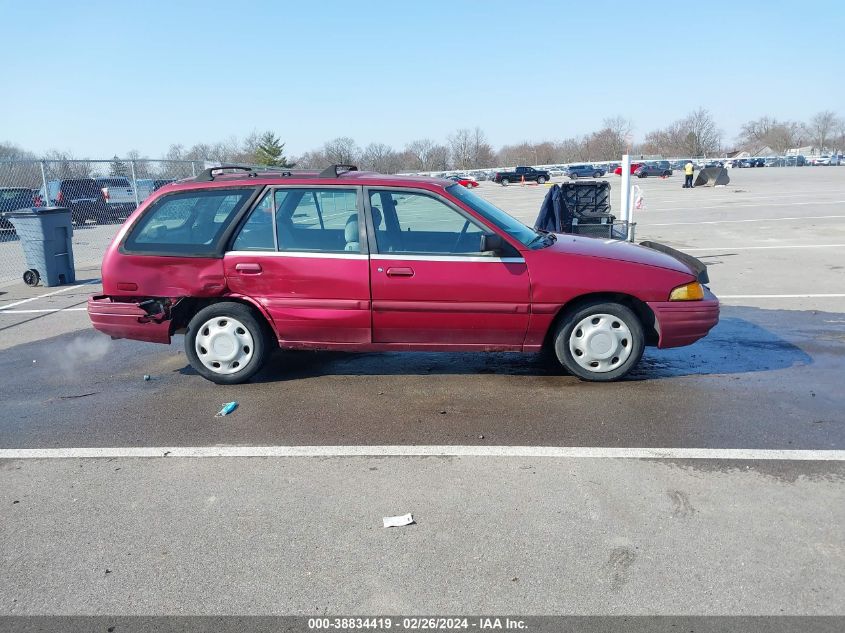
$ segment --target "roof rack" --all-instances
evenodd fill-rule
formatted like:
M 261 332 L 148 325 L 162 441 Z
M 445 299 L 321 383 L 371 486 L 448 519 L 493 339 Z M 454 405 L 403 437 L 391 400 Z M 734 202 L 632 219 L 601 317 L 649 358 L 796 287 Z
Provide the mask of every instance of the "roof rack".
M 195 179 L 198 182 L 211 182 L 215 180 L 215 176 L 214 172 L 219 172 L 225 170 L 236 170 L 248 172 L 249 177 L 257 177 L 257 173 L 253 167 L 245 165 L 222 165 L 214 167 L 208 168 L 202 171 Z
M 357 166 L 349 164 L 334 164 L 321 171 L 318 176 L 320 178 L 335 178 L 339 177 L 343 174 L 352 171 L 358 171 Z

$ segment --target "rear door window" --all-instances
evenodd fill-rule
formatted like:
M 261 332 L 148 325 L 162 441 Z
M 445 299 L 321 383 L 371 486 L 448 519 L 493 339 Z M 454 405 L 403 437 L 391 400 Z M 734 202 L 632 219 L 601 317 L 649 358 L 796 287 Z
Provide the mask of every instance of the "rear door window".
M 360 253 L 359 228 L 358 191 L 354 189 L 324 188 L 317 189 L 305 188 L 278 189 L 275 195 L 277 243 L 280 251 L 327 252 L 341 252 Z
M 225 230 L 254 193 L 255 188 L 237 189 L 219 189 L 181 192 L 164 196 L 155 202 L 132 229 L 124 244 L 124 248 L 131 252 L 143 252 L 180 255 L 211 255 L 217 252 L 220 240 Z

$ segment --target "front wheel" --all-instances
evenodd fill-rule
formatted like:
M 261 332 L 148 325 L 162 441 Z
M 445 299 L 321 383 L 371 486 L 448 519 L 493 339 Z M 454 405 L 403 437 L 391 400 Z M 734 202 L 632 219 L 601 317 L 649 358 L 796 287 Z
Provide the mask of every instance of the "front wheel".
M 546 180 L 543 176 L 537 178 L 537 182 L 539 185 L 543 185 L 546 181 Z
M 600 178 L 602 176 L 601 172 L 598 172 L 598 171 L 594 173 L 594 178 Z
M 250 379 L 264 364 L 269 352 L 268 337 L 262 323 L 250 308 L 240 303 L 220 302 L 209 306 L 199 311 L 190 321 L 185 337 L 185 350 L 192 367 L 205 378 L 217 384 L 240 384 Z
M 559 362 L 572 374 L 585 381 L 607 382 L 621 379 L 640 361 L 644 348 L 644 333 L 640 321 L 630 308 L 619 303 L 597 301 L 582 306 L 568 313 L 559 325 L 554 338 L 554 349 Z

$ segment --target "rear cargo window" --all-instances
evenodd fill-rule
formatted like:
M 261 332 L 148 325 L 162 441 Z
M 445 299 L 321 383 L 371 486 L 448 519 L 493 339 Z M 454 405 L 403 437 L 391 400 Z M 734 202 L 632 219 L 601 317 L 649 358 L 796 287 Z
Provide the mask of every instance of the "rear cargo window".
M 132 252 L 144 252 L 168 254 L 207 255 L 215 253 L 221 236 L 234 217 L 254 193 L 254 188 L 244 189 L 223 189 L 185 192 L 166 195 L 155 202 L 132 229 L 124 244 L 125 249 Z
M 98 178 L 97 183 L 102 187 L 131 187 L 129 180 L 126 178 L 122 177 L 120 178 Z

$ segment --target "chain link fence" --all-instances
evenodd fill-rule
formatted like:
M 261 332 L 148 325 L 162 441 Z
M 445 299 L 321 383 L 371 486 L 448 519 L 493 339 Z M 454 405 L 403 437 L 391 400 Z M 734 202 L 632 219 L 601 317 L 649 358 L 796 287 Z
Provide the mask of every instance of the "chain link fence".
M 122 222 L 152 193 L 170 182 L 195 176 L 205 167 L 205 161 L 137 160 L 115 158 L 111 160 L 0 160 L 0 285 L 20 279 L 27 268 L 19 240 L 14 228 L 5 214 L 21 208 L 47 206 L 62 206 L 70 209 L 74 226 L 73 248 L 77 268 L 98 266 L 105 250 Z

